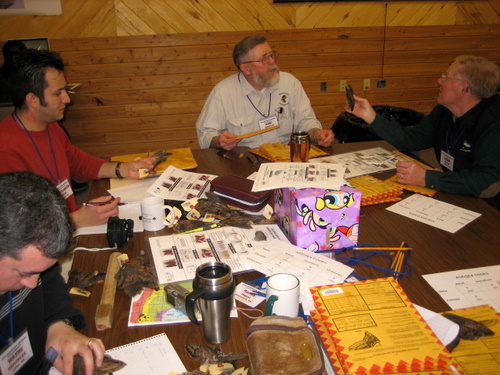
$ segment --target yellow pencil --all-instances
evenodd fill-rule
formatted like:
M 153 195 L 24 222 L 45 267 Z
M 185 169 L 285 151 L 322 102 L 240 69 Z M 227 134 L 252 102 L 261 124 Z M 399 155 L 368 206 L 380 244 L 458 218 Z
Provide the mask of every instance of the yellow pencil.
M 406 247 L 370 247 L 366 246 L 368 247 L 355 247 L 351 248 L 352 250 L 361 251 L 380 250 L 393 250 L 402 251 L 411 250 L 414 248 Z

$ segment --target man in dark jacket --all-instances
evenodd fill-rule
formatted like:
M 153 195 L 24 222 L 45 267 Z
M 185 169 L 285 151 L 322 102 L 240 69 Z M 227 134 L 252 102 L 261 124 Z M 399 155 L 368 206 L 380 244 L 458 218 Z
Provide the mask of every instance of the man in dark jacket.
M 400 183 L 427 187 L 435 190 L 477 196 L 485 199 L 499 209 L 500 173 L 500 99 L 498 92 L 500 85 L 500 68 L 492 62 L 478 56 L 458 56 L 438 80 L 439 87 L 438 104 L 429 115 L 424 117 L 415 127 L 403 127 L 396 123 L 385 119 L 376 113 L 366 99 L 355 96 L 355 105 L 353 111 L 346 107 L 347 111 L 363 119 L 367 124 L 368 129 L 401 150 L 408 151 L 415 151 L 433 147 L 443 171 L 426 170 L 415 163 L 400 161 L 397 165 L 397 178 Z
M 63 198 L 55 186 L 47 179 L 30 172 L 11 172 L 0 175 L 0 373 L 7 373 L 32 375 L 37 373 L 45 354 L 53 349 L 57 355 L 53 365 L 64 375 L 71 375 L 73 371 L 73 358 L 78 353 L 84 360 L 87 375 L 92 375 L 94 366 L 103 364 L 104 346 L 101 340 L 88 338 L 75 330 L 85 327 L 85 319 L 79 311 L 72 308 L 67 286 L 62 278 L 57 260 L 68 252 L 72 234 L 72 229 L 67 207 Z

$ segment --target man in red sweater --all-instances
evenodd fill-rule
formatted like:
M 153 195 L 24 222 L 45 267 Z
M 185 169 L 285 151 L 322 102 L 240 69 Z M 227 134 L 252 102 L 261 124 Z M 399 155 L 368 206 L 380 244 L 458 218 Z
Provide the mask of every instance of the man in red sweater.
M 139 178 L 139 169 L 152 169 L 157 158 L 147 158 L 127 163 L 111 162 L 91 156 L 72 145 L 64 131 L 57 122 L 63 118 L 65 108 L 71 101 L 66 89 L 66 82 L 64 74 L 64 64 L 59 54 L 52 51 L 28 49 L 17 54 L 10 76 L 12 98 L 15 109 L 13 113 L 0 122 L 0 173 L 27 170 L 49 178 L 58 189 L 66 200 L 74 227 L 76 228 L 106 223 L 109 217 L 118 215 L 119 198 L 114 200 L 109 196 L 95 198 L 95 202 L 110 202 L 101 206 L 85 206 L 78 209 L 70 182 L 71 177 L 82 180 L 118 177 Z

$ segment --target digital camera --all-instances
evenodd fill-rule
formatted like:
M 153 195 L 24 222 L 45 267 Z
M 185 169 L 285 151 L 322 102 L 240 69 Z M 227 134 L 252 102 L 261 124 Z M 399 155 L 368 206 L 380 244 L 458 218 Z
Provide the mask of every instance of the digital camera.
M 131 219 L 121 219 L 116 216 L 108 218 L 107 231 L 107 238 L 109 246 L 113 248 L 118 248 L 124 246 L 133 235 L 134 221 Z

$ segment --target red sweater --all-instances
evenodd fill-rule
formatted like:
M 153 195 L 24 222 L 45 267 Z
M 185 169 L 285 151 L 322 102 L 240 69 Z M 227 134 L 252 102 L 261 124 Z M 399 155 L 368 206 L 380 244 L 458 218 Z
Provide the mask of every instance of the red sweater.
M 49 124 L 46 130 L 29 132 L 40 152 L 40 156 L 25 129 L 14 120 L 14 116 L 10 115 L 0 122 L 0 173 L 28 170 L 48 178 L 56 185 L 60 182 L 71 177 L 83 180 L 97 179 L 98 173 L 105 160 L 91 156 L 71 144 L 66 134 L 57 122 Z M 77 210 L 76 200 L 74 194 L 66 199 L 70 212 Z M 53 147 L 51 148 L 49 140 L 49 131 Z

